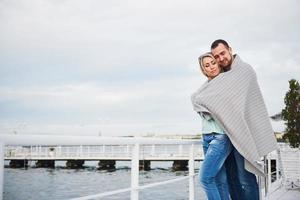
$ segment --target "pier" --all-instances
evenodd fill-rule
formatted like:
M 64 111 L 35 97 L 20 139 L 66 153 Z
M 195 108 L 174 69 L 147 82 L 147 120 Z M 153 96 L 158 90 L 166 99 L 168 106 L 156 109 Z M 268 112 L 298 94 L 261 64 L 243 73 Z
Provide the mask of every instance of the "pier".
M 98 165 L 99 169 L 115 169 L 116 162 L 121 161 L 130 161 L 131 159 L 132 145 L 99 145 L 87 146 L 83 145 L 77 146 L 6 146 L 4 156 L 5 160 L 9 160 L 9 167 L 16 168 L 28 167 L 28 163 L 35 162 L 35 167 L 55 168 L 55 161 L 66 161 L 66 167 L 71 169 L 82 168 L 84 165 L 85 161 L 98 161 Z M 145 170 L 151 170 L 151 161 L 173 161 L 173 170 L 188 170 L 189 149 L 189 145 L 175 144 L 171 145 L 154 144 L 150 145 L 140 145 L 139 164 L 140 169 Z M 195 161 L 200 161 L 204 158 L 201 144 L 194 144 L 194 157 Z
M 139 191 L 145 189 L 180 181 L 188 180 L 189 200 L 195 200 L 195 187 L 194 182 L 195 172 L 194 165 L 195 145 L 201 144 L 199 140 L 182 140 L 168 139 L 146 138 L 132 138 L 110 137 L 90 137 L 70 136 L 36 135 L 0 135 L 0 188 L 0 200 L 2 199 L 3 189 L 3 171 L 6 147 L 15 146 L 27 147 L 27 151 L 35 151 L 33 147 L 48 147 L 65 146 L 70 147 L 79 146 L 79 149 L 83 150 L 85 146 L 125 146 L 129 146 L 131 167 L 131 186 L 128 188 L 121 188 L 121 189 L 88 196 L 75 198 L 76 200 L 92 199 L 104 197 L 126 192 L 130 192 L 131 200 L 139 200 Z M 145 149 L 142 147 L 150 146 L 152 151 L 153 145 L 165 146 L 168 145 L 178 145 L 178 152 L 182 152 L 183 154 L 174 153 L 168 156 L 173 156 L 173 160 L 188 159 L 188 176 L 177 178 L 170 180 L 144 185 L 139 185 L 139 161 L 147 158 Z M 76 151 L 78 154 L 71 154 L 73 159 L 79 158 L 84 151 Z M 185 154 L 180 149 L 184 150 L 186 148 L 181 148 L 180 145 L 187 146 L 188 152 L 188 156 L 182 156 Z M 44 159 L 49 158 L 49 151 L 46 157 L 41 156 L 41 154 L 37 154 L 36 158 Z M 23 157 L 19 157 L 19 160 L 26 159 L 30 158 L 25 156 L 29 154 L 23 153 Z M 166 158 L 166 155 L 158 158 L 152 155 L 151 159 L 157 158 L 159 160 Z M 9 152 L 14 158 L 18 158 L 16 152 Z M 113 155 L 103 155 L 103 158 L 111 158 Z M 52 159 L 58 155 L 50 153 Z M 30 154 L 31 160 L 34 154 Z M 124 151 L 120 151 L 120 153 L 124 153 Z M 59 159 L 63 159 L 62 155 Z M 64 157 L 64 159 L 71 157 Z M 23 152 L 23 148 L 20 152 Z M 97 157 L 98 160 L 101 157 Z M 75 153 L 73 151 L 68 151 Z

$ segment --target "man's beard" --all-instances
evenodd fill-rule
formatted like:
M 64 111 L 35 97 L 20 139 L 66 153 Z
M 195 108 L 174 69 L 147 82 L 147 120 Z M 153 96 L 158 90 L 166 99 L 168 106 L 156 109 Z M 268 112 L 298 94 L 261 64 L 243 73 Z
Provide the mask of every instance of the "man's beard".
M 230 70 L 231 69 L 231 65 L 233 61 L 233 55 L 230 55 L 230 60 L 229 60 L 227 65 L 223 65 L 222 67 L 224 71 L 225 72 Z

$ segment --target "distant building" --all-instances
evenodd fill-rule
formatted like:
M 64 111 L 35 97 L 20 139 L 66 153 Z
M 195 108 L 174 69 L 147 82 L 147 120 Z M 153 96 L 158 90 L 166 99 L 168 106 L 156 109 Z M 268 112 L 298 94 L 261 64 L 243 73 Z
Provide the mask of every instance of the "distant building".
M 284 133 L 282 132 L 274 132 L 275 134 L 276 139 L 278 140 L 282 140 L 283 138 Z

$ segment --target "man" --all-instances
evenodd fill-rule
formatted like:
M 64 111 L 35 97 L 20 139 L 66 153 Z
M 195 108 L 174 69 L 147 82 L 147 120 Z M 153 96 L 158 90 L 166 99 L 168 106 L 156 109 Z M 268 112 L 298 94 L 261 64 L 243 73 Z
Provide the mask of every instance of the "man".
M 221 67 L 226 71 L 230 70 L 232 62 L 233 62 L 234 56 L 232 53 L 232 49 L 231 48 L 225 40 L 220 39 L 215 41 L 214 41 L 211 46 L 211 51 L 213 55 Z
M 230 193 L 232 200 L 259 200 L 259 189 L 257 181 L 255 175 L 245 169 L 244 161 L 244 157 L 234 148 L 233 149 L 225 163 L 228 179 L 229 183 Z M 232 55 L 232 49 L 225 40 L 220 39 L 213 42 L 211 46 L 211 51 L 216 60 L 222 68 L 223 68 L 224 72 L 229 71 L 234 60 L 236 55 Z M 242 135 L 242 129 L 241 132 Z

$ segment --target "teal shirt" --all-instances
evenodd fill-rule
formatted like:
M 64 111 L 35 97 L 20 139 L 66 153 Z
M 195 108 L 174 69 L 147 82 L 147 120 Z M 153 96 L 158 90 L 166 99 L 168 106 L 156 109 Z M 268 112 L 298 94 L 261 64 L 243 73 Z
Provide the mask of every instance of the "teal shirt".
M 225 132 L 217 122 L 207 113 L 199 113 L 202 119 L 202 134 L 209 134 L 215 132 L 213 133 L 225 134 Z

